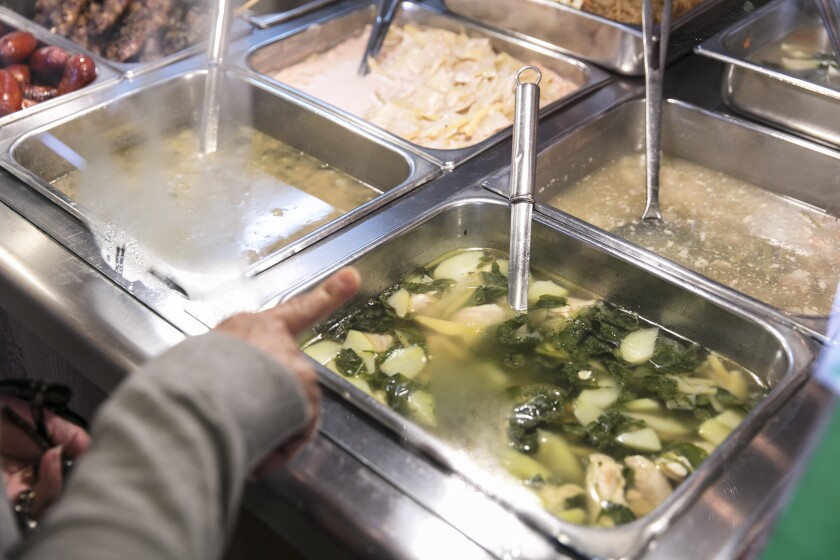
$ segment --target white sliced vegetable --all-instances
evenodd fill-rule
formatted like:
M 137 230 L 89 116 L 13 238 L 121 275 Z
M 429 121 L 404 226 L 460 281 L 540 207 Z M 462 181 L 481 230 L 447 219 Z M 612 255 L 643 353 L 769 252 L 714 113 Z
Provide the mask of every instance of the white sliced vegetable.
M 470 274 L 476 271 L 480 266 L 480 261 L 484 256 L 483 251 L 476 250 L 459 253 L 441 262 L 434 270 L 433 275 L 435 279 L 440 279 L 444 278 L 458 281 L 465 278 Z
M 565 297 L 568 295 L 568 290 L 551 281 L 543 280 L 529 283 L 528 294 L 528 303 L 532 305 L 538 302 L 541 296 L 548 295 L 546 296 Z
M 538 475 L 548 481 L 551 477 L 551 472 L 543 465 L 529 456 L 508 447 L 503 447 L 499 456 L 500 462 L 511 475 L 521 480 L 529 480 Z
M 565 510 L 555 513 L 554 515 L 562 520 L 572 523 L 581 525 L 586 523 L 587 515 L 586 511 L 580 508 L 572 508 L 574 509 Z
M 621 357 L 626 361 L 632 364 L 639 365 L 643 364 L 650 360 L 653 355 L 656 341 L 658 334 L 658 328 L 647 328 L 638 330 L 630 333 L 623 339 L 620 345 L 620 349 Z
M 575 418 L 579 421 L 581 425 L 586 426 L 598 419 L 604 412 L 601 408 L 590 402 L 582 402 L 578 399 L 574 405 L 574 409 L 573 411 Z
M 732 430 L 733 429 L 718 421 L 717 418 L 710 418 L 702 423 L 698 429 L 698 432 L 701 437 L 710 443 L 716 446 L 723 442 L 728 437 Z
M 669 377 L 676 381 L 678 391 L 687 395 L 697 395 L 704 394 L 713 395 L 717 393 L 717 386 L 714 381 L 706 378 L 694 377 L 687 377 L 674 375 Z
M 408 312 L 413 313 L 420 312 L 427 308 L 439 299 L 430 293 L 421 293 L 419 294 L 414 294 L 410 295 L 408 310 Z
M 374 346 L 370 339 L 362 332 L 354 330 L 349 330 L 343 344 L 343 348 L 348 348 L 354 350 L 362 359 L 368 373 L 373 373 L 375 370 L 375 365 Z
M 634 484 L 626 492 L 626 497 L 629 507 L 638 518 L 645 515 L 654 509 L 672 493 L 672 488 L 667 479 L 652 461 L 640 455 L 636 455 L 625 458 L 624 463 L 633 471 Z
M 556 479 L 565 483 L 584 484 L 584 470 L 577 456 L 572 452 L 567 443 L 561 436 L 538 429 L 539 450 L 535 458 L 550 470 Z
M 821 63 L 815 58 L 803 59 L 788 57 L 782 57 L 781 62 L 783 67 L 789 70 L 810 70 L 818 68 Z
M 618 398 L 620 392 L 617 387 L 606 387 L 596 389 L 582 390 L 578 398 L 578 402 L 583 402 L 590 403 L 602 409 L 605 409 L 612 405 Z
M 662 449 L 661 443 L 656 433 L 653 429 L 648 427 L 638 430 L 623 433 L 617 436 L 616 440 L 624 446 L 642 451 L 651 452 L 656 452 Z
M 329 340 L 322 340 L 310 345 L 303 349 L 304 353 L 312 358 L 319 363 L 323 365 L 333 359 L 341 349 L 341 345 L 335 341 Z
M 394 345 L 394 338 L 391 334 L 368 333 L 364 333 L 368 338 L 373 346 L 373 351 L 379 353 L 388 351 Z
M 409 311 L 411 296 L 408 291 L 402 288 L 392 294 L 386 299 L 386 303 L 393 308 L 395 313 L 398 317 L 405 318 Z
M 436 332 L 449 336 L 460 336 L 467 330 L 467 326 L 463 324 L 436 318 L 422 315 L 416 315 L 414 318 L 417 323 Z
M 626 402 L 623 406 L 627 410 L 635 412 L 657 412 L 661 411 L 661 407 L 657 401 L 649 398 L 643 398 Z
M 710 367 L 712 378 L 720 384 L 725 389 L 743 401 L 747 400 L 749 393 L 749 383 L 742 371 L 734 370 L 727 370 L 719 358 L 715 354 L 710 354 L 707 360 L 707 362 Z
M 434 404 L 432 397 L 428 392 L 420 390 L 416 390 L 409 395 L 406 400 L 408 408 L 413 419 L 420 423 L 429 427 L 437 427 L 437 421 L 435 413 Z
M 496 304 L 485 304 L 485 305 L 466 307 L 461 309 L 454 314 L 451 318 L 453 322 L 476 326 L 484 328 L 504 322 L 507 317 L 505 310 Z
M 392 351 L 380 366 L 380 370 L 384 373 L 389 376 L 395 375 L 399 373 L 411 379 L 415 378 L 425 367 L 427 360 L 425 353 L 421 347 L 416 345 L 405 348 L 398 348 Z
M 734 430 L 742 421 L 744 417 L 742 414 L 733 410 L 728 410 L 715 417 L 719 422 L 730 428 Z
M 647 413 L 633 412 L 624 413 L 629 417 L 644 421 L 648 427 L 653 428 L 657 433 L 660 438 L 668 440 L 678 438 L 691 432 L 690 428 L 684 424 L 674 419 Z
M 509 275 L 509 261 L 505 259 L 499 259 L 495 262 L 499 265 L 499 271 L 506 279 Z

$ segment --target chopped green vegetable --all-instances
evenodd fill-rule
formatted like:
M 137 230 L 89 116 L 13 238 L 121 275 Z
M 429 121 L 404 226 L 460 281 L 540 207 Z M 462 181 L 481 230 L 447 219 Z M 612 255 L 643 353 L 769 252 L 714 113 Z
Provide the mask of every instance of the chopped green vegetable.
M 335 359 L 336 365 L 341 373 L 348 377 L 354 377 L 365 371 L 364 361 L 355 351 L 349 348 L 344 348 L 339 351 Z
M 625 524 L 636 520 L 636 517 L 628 507 L 623 505 L 612 502 L 606 502 L 599 513 L 597 519 L 599 522 L 603 517 L 607 517 L 611 519 L 615 525 Z
M 565 509 L 572 509 L 576 508 L 585 509 L 586 507 L 586 498 L 585 493 L 581 492 L 570 497 L 565 500 Z
M 698 468 L 701 463 L 708 457 L 708 453 L 703 449 L 691 443 L 682 441 L 674 441 L 667 446 L 666 450 L 683 457 L 689 461 L 693 468 Z
M 381 301 L 375 300 L 370 302 L 356 314 L 350 318 L 345 328 L 364 332 L 377 333 L 386 333 L 392 331 L 394 327 L 394 318 L 389 312 L 385 305 Z
M 402 284 L 402 288 L 406 290 L 410 294 L 420 294 L 432 292 L 439 293 L 446 290 L 455 284 L 455 281 L 447 278 L 443 278 L 426 282 L 406 282 Z
M 566 306 L 567 302 L 567 298 L 565 297 L 544 294 L 540 296 L 537 302 L 529 307 L 530 312 L 531 311 L 542 309 L 549 309 Z
M 475 289 L 467 302 L 466 306 L 476 306 L 483 305 L 487 303 L 492 303 L 501 297 L 506 295 L 508 290 L 506 286 L 504 287 L 488 285 L 482 285 Z
M 609 410 L 586 427 L 585 434 L 587 442 L 598 450 L 614 456 L 621 457 L 627 454 L 628 450 L 617 442 L 616 438 L 621 434 L 644 426 L 644 422 L 639 421 L 624 415 L 619 410 Z
M 507 321 L 499 325 L 496 329 L 495 337 L 498 342 L 505 345 L 510 346 L 523 350 L 532 350 L 540 341 L 539 336 L 532 333 L 522 334 L 518 331 L 528 323 L 528 317 L 525 313 Z
M 701 365 L 704 359 L 703 353 L 698 345 L 693 343 L 682 343 L 673 339 L 665 337 L 658 337 L 656 343 L 653 355 L 650 360 L 656 367 L 659 372 L 666 373 L 684 374 L 692 372 Z

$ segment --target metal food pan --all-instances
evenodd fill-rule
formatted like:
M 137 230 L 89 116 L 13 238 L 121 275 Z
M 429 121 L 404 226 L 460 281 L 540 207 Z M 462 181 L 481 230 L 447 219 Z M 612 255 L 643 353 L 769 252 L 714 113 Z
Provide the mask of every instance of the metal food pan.
M 427 156 L 446 168 L 452 168 L 486 150 L 511 134 L 511 127 L 500 130 L 488 138 L 469 147 L 447 150 L 426 148 L 410 142 L 365 121 L 273 79 L 270 75 L 282 69 L 295 64 L 314 54 L 328 50 L 345 40 L 360 34 L 365 26 L 373 22 L 375 9 L 369 2 L 365 2 L 348 14 L 344 13 L 337 17 L 325 19 L 317 25 L 307 25 L 290 32 L 282 31 L 280 37 L 257 33 L 248 39 L 249 47 L 246 54 L 241 55 L 238 63 L 287 91 L 294 92 L 327 111 L 336 114 L 402 146 Z M 540 110 L 541 117 L 556 110 L 576 98 L 606 83 L 609 78 L 604 72 L 562 55 L 465 21 L 429 7 L 409 2 L 402 2 L 396 14 L 394 25 L 411 24 L 466 33 L 471 36 L 488 37 L 496 50 L 507 53 L 524 61 L 536 61 L 579 85 L 579 89 Z
M 560 552 L 572 550 L 586 557 L 625 558 L 640 553 L 650 539 L 666 529 L 673 519 L 685 511 L 703 488 L 734 461 L 756 431 L 801 383 L 813 355 L 812 343 L 786 327 L 765 321 L 718 298 L 700 296 L 690 283 L 663 276 L 656 268 L 635 262 L 607 246 L 586 240 L 584 236 L 546 217 L 535 214 L 532 244 L 532 265 L 568 279 L 598 296 L 635 312 L 674 333 L 689 338 L 745 366 L 774 388 L 769 395 L 691 477 L 654 511 L 635 522 L 610 529 L 579 526 L 565 523 L 546 513 L 525 489 L 510 487 L 491 477 L 450 447 L 325 368 L 318 369 L 323 382 L 395 432 L 400 439 L 481 488 L 555 544 Z M 362 291 L 345 309 L 376 295 L 417 269 L 450 251 L 479 247 L 507 251 L 509 244 L 507 226 L 510 219 L 508 204 L 473 188 L 445 202 L 360 250 L 353 252 L 288 295 L 293 295 L 312 288 L 318 280 L 342 266 L 353 264 L 364 278 Z M 388 472 L 373 456 L 367 458 L 400 488 L 399 472 Z M 430 489 L 430 496 L 414 495 L 419 502 L 428 499 L 434 514 L 434 489 Z
M 834 146 L 840 146 L 840 90 L 806 80 L 780 70 L 747 60 L 749 55 L 762 47 L 782 39 L 798 28 L 808 25 L 821 25 L 816 3 L 810 0 L 781 0 L 762 9 L 732 28 L 722 32 L 697 48 L 698 53 L 726 64 L 722 86 L 722 96 L 726 104 L 736 111 Z M 826 40 L 827 51 L 832 51 Z
M 6 116 L 0 117 L 0 138 L 5 137 L 5 126 L 21 119 L 36 112 L 73 98 L 85 95 L 101 86 L 111 83 L 120 76 L 99 57 L 92 56 L 97 68 L 97 77 L 92 83 L 79 90 L 40 103 L 36 106 L 21 110 Z M 41 27 L 19 16 L 0 7 L 0 21 L 7 26 L 22 31 L 28 31 L 41 43 L 61 47 L 72 55 L 82 51 L 76 45 L 62 38 L 47 32 Z
M 482 0 L 441 0 L 450 11 L 498 28 L 521 34 L 572 55 L 625 75 L 638 76 L 644 73 L 643 48 L 641 26 L 622 23 L 566 6 L 551 0 L 496 0 L 489 2 Z M 737 9 L 738 2 L 731 0 L 706 0 L 701 4 L 672 21 L 668 58 L 673 60 L 690 51 L 719 20 Z
M 840 154 L 812 143 L 737 119 L 709 112 L 678 101 L 667 100 L 663 113 L 663 151 L 748 182 L 767 191 L 784 196 L 790 203 L 790 212 L 800 212 L 803 204 L 836 217 L 840 206 Z M 797 314 L 759 302 L 760 298 L 745 295 L 638 246 L 566 214 L 545 204 L 560 192 L 618 157 L 634 153 L 642 154 L 644 149 L 644 104 L 642 100 L 633 100 L 601 113 L 559 139 L 538 156 L 537 187 L 538 210 L 566 221 L 570 220 L 593 235 L 624 247 L 635 254 L 691 278 L 695 283 L 716 291 L 726 291 L 732 299 L 811 329 L 817 334 L 825 333 L 827 315 L 812 316 Z M 486 186 L 500 193 L 507 193 L 509 170 L 489 179 Z M 732 208 L 731 212 L 747 217 L 752 212 L 752 208 Z M 836 285 L 839 277 L 822 279 L 830 286 Z M 663 214 L 667 223 L 667 207 L 663 207 Z M 640 213 L 644 201 L 639 201 Z
M 127 77 L 135 76 L 170 64 L 196 54 L 206 51 L 206 43 L 202 41 L 179 51 L 152 61 L 127 63 L 111 60 L 102 56 L 96 55 L 89 50 L 68 39 L 53 33 L 47 33 L 51 37 L 58 37 L 70 45 L 76 51 L 85 53 L 95 57 L 97 61 L 101 60 Z M 13 13 L 30 23 L 31 27 L 39 29 L 45 32 L 50 31 L 31 20 L 35 15 L 36 0 L 0 0 L 0 13 Z M 253 29 L 248 22 L 235 18 L 231 24 L 230 37 L 234 39 L 247 34 Z
M 256 27 L 265 28 L 288 21 L 334 3 L 340 0 L 259 0 L 242 13 L 241 17 Z
M 96 231 L 108 231 L 109 223 L 53 187 L 51 183 L 77 168 L 65 154 L 90 162 L 135 145 L 144 145 L 170 130 L 197 125 L 200 118 L 206 72 L 201 69 L 168 76 L 135 89 L 127 81 L 119 88 L 104 91 L 88 108 L 77 114 L 69 111 L 53 112 L 50 123 L 0 145 L 3 165 L 37 191 Z M 366 183 L 377 196 L 328 223 L 289 243 L 271 246 L 243 273 L 256 274 L 369 213 L 439 173 L 439 169 L 430 163 L 326 116 L 312 112 L 301 103 L 231 71 L 225 75 L 222 87 L 222 136 L 227 128 L 242 122 Z M 218 271 L 184 267 L 164 255 L 144 254 L 137 257 L 148 266 L 178 270 L 184 278 L 209 279 Z M 136 202 L 120 191 L 117 181 L 110 204 L 130 206 Z M 257 222 L 244 225 L 257 232 L 265 230 L 258 225 L 259 217 L 253 217 Z M 191 211 L 204 212 L 200 196 Z M 248 190 L 248 184 L 232 184 L 231 189 Z M 111 218 L 119 228 L 123 212 Z M 181 295 L 190 296 L 189 290 L 183 289 Z M 224 231 L 223 220 L 217 227 Z

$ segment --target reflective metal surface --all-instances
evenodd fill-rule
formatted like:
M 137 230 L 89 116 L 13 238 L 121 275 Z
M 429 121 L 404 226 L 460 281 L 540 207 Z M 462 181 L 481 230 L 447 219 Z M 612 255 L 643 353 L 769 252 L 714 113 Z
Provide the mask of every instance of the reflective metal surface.
M 249 8 L 243 12 L 237 10 L 241 17 L 256 27 L 265 28 L 294 19 L 334 3 L 339 0 L 258 0 L 254 2 L 242 2 L 242 4 L 251 4 Z
M 639 26 L 624 24 L 566 6 L 551 0 L 497 0 L 490 2 L 483 0 L 442 0 L 447 8 L 453 12 L 498 28 L 518 33 L 537 40 L 541 43 L 626 75 L 639 76 L 644 73 L 642 34 Z M 673 23 L 669 51 L 669 62 L 692 49 L 697 42 L 709 36 L 709 30 L 718 27 L 731 13 L 743 11 L 742 2 L 734 0 L 707 0 L 697 7 L 675 19 Z
M 452 168 L 486 150 L 511 134 L 511 127 L 500 130 L 488 138 L 468 147 L 448 150 L 426 148 L 403 139 L 345 111 L 339 109 L 273 79 L 272 75 L 284 68 L 300 62 L 313 54 L 325 51 L 352 37 L 359 35 L 374 18 L 374 6 L 366 2 L 353 6 L 350 11 L 327 16 L 313 25 L 309 23 L 291 31 L 287 29 L 274 29 L 256 33 L 248 39 L 248 51 L 243 53 L 239 64 L 249 69 L 258 77 L 319 107 L 324 111 L 342 118 L 383 138 L 436 161 L 444 168 Z M 496 50 L 529 62 L 538 62 L 579 86 L 579 89 L 543 108 L 540 113 L 543 117 L 606 83 L 610 78 L 603 71 L 557 53 L 444 13 L 428 5 L 402 1 L 396 13 L 394 25 L 412 24 L 466 33 L 471 36 L 487 37 Z M 336 11 L 343 7 L 337 4 Z
M 369 184 L 373 199 L 300 238 L 268 249 L 250 266 L 233 258 L 225 244 L 193 258 L 169 243 L 141 254 L 125 250 L 119 239 L 111 240 L 115 230 L 108 216 L 92 212 L 50 184 L 76 168 L 69 160 L 97 161 L 113 152 L 142 144 L 149 134 L 163 134 L 183 126 L 193 126 L 199 117 L 195 110 L 201 107 L 205 72 L 186 62 L 165 72 L 149 73 L 142 80 L 125 83 L 86 98 L 84 104 L 63 106 L 42 116 L 47 125 L 30 134 L 32 120 L 9 129 L 9 138 L 0 144 L 0 163 L 93 231 L 80 253 L 93 263 L 107 266 L 104 271 L 128 287 L 141 282 L 152 289 L 135 293 L 161 314 L 170 302 L 177 306 L 207 308 L 211 324 L 231 313 L 271 297 L 274 292 L 262 292 L 247 279 L 411 190 L 440 172 L 436 166 L 420 158 L 306 108 L 303 103 L 236 73 L 228 73 L 222 85 L 223 111 L 229 130 L 241 123 L 253 127 Z M 136 202 L 116 188 L 105 196 L 113 197 L 113 204 L 131 206 Z M 196 211 L 213 207 L 213 201 L 196 199 Z M 265 199 L 265 204 L 281 205 L 279 190 L 274 199 Z M 144 274 L 145 269 L 153 269 L 166 275 Z M 146 115 L 141 122 L 134 117 L 139 114 Z M 180 243 L 188 253 L 189 244 Z M 222 223 L 217 226 L 223 232 L 226 226 Z M 353 144 L 353 152 L 343 149 Z
M 550 517 L 516 487 L 500 486 L 436 439 L 327 373 L 321 435 L 286 470 L 249 485 L 245 503 L 265 523 L 312 558 L 557 558 L 574 549 L 606 556 L 649 558 L 732 558 L 743 554 L 759 531 L 766 530 L 805 461 L 831 398 L 806 376 L 825 322 L 819 317 L 791 317 L 566 216 L 541 207 L 535 234 L 539 257 L 558 264 L 561 274 L 758 370 L 777 383 L 773 394 L 675 497 L 646 518 L 616 531 L 570 526 Z M 223 288 L 207 301 L 191 300 L 166 282 L 128 282 L 105 256 L 81 209 L 56 195 L 33 171 L 48 175 L 60 167 L 34 139 L 47 130 L 78 134 L 79 122 L 91 123 L 97 135 L 121 133 L 95 115 L 100 107 L 137 109 L 132 103 L 157 87 L 171 95 L 163 106 L 175 122 L 189 112 L 203 79 L 202 60 L 192 58 L 124 79 L 4 125 L 0 131 L 6 161 L 27 183 L 0 169 L 0 303 L 103 387 L 111 389 L 134 367 L 191 334 L 202 333 L 249 299 L 266 306 L 303 289 L 348 261 L 365 267 L 365 292 L 374 294 L 413 266 L 466 243 L 489 243 L 504 250 L 508 209 L 503 199 L 480 188 L 489 177 L 501 175 L 510 164 L 511 142 L 506 138 L 447 172 L 372 127 L 285 89 L 261 82 L 240 62 L 228 81 L 269 100 L 264 126 L 302 141 L 298 147 L 327 161 L 351 161 L 370 143 L 371 163 L 354 163 L 372 181 L 383 181 L 401 166 L 386 162 L 408 161 L 434 179 L 391 198 L 330 235 L 255 266 L 239 283 L 246 296 Z M 704 114 L 702 118 L 688 118 L 684 145 L 727 167 L 727 174 L 776 175 L 794 197 L 829 203 L 836 200 L 835 153 L 725 116 Z M 638 82 L 616 80 L 542 118 L 537 137 L 543 164 L 560 165 L 569 175 L 587 173 L 593 164 L 575 155 L 610 151 L 603 139 L 615 136 L 617 151 L 626 139 L 640 150 L 641 108 L 621 112 L 626 120 L 597 119 L 613 107 L 639 98 Z M 235 44 L 240 61 L 254 48 L 294 34 L 301 28 L 358 10 L 358 2 L 344 0 Z M 32 156 L 25 166 L 10 157 L 16 139 L 22 156 Z M 691 115 L 695 112 L 671 101 L 665 111 Z M 775 157 L 761 165 L 743 166 L 763 153 Z M 289 58 L 304 54 L 303 44 L 282 54 Z M 729 142 L 700 142 L 711 135 Z M 568 130 L 586 130 L 567 141 Z M 797 186 L 818 185 L 804 195 Z M 797 166 L 784 153 L 795 154 Z
M 722 32 L 697 48 L 698 53 L 725 63 L 726 67 L 722 90 L 723 99 L 735 111 L 834 146 L 840 146 L 840 90 L 805 80 L 771 67 L 747 60 L 750 54 L 761 47 L 782 39 L 804 25 L 821 25 L 814 0 L 779 0 L 752 15 L 731 29 Z
M 663 151 L 749 182 L 766 190 L 798 200 L 817 208 L 833 210 L 840 200 L 836 187 L 840 182 L 840 153 L 737 119 L 705 111 L 670 99 L 664 107 L 663 136 Z M 824 335 L 827 317 L 797 315 L 768 305 L 693 272 L 682 266 L 546 205 L 558 193 L 619 156 L 641 151 L 644 137 L 644 107 L 642 101 L 633 101 L 593 117 L 590 122 L 566 134 L 541 153 L 538 159 L 537 210 L 584 231 L 589 235 L 614 243 L 656 267 L 674 272 L 698 286 L 726 295 L 727 299 L 804 328 L 816 336 Z M 503 194 L 508 175 L 505 171 L 486 184 L 493 190 Z M 836 282 L 836 278 L 825 278 L 826 283 Z M 791 212 L 798 212 L 798 207 L 791 204 Z

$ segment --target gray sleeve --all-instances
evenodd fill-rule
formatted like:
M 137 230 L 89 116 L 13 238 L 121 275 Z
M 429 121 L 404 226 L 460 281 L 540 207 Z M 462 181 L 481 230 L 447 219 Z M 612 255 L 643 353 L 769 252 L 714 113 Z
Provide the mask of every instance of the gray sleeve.
M 210 333 L 184 342 L 135 372 L 104 405 L 92 427 L 92 446 L 73 470 L 65 492 L 44 521 L 40 533 L 9 558 L 22 560 L 61 559 L 182 560 L 206 560 L 221 557 L 227 532 L 235 519 L 244 481 L 256 463 L 278 444 L 301 430 L 308 421 L 307 401 L 295 377 L 269 356 L 243 342 L 220 333 Z

